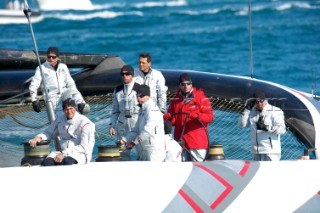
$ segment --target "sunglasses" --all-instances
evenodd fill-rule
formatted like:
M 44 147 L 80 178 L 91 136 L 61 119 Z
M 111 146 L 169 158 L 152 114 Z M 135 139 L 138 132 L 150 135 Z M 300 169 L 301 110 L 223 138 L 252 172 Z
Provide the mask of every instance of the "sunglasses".
M 185 83 L 181 82 L 180 85 L 180 86 L 184 86 L 184 87 L 188 85 L 188 86 L 192 84 L 191 82 L 187 82 Z
M 142 94 L 138 94 L 137 96 L 138 98 L 142 98 L 146 96 Z
M 47 58 L 50 59 L 51 58 L 52 59 L 56 59 L 58 57 L 56 56 L 52 56 L 48 55 Z
M 128 72 L 122 72 L 121 75 L 123 76 L 125 76 L 123 75 L 128 76 L 132 74 Z
M 255 102 L 256 104 L 263 103 L 264 102 L 263 98 L 262 100 L 256 100 Z

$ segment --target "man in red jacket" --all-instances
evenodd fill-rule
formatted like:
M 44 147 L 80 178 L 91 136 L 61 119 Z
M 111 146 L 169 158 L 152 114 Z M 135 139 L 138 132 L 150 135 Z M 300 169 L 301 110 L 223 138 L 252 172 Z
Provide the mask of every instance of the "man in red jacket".
M 207 154 L 209 144 L 208 143 L 209 138 L 207 134 L 208 124 L 213 121 L 214 117 L 212 108 L 209 100 L 201 89 L 197 90 L 192 84 L 191 77 L 185 73 L 180 75 L 179 82 L 179 89 L 174 97 L 171 101 L 167 112 L 164 116 L 164 119 L 171 121 L 175 127 L 174 134 L 174 139 L 182 143 L 183 149 L 182 157 L 183 161 L 204 161 Z

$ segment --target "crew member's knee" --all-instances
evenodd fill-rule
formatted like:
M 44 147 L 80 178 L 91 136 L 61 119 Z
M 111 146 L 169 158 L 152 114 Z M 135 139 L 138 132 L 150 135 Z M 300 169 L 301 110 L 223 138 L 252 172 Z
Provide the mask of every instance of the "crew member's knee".
M 77 164 L 77 162 L 74 158 L 70 157 L 65 157 L 62 162 L 63 165 L 68 165 Z
M 47 158 L 43 161 L 41 165 L 44 166 L 51 166 L 55 165 L 54 159 L 50 157 Z

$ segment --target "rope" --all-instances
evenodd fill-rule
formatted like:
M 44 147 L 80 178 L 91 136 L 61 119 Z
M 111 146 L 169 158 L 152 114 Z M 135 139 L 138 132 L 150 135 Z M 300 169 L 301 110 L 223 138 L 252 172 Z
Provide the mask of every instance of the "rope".
M 49 122 L 46 123 L 40 126 L 33 126 L 25 124 L 18 120 L 15 116 L 11 115 L 9 115 L 14 121 L 22 126 L 27 127 L 33 129 L 39 129 L 49 124 Z
M 26 118 L 30 120 L 45 122 L 44 120 L 38 119 L 28 116 L 24 116 L 19 113 L 15 113 L 9 112 L 5 110 L 0 110 L 0 112 L 4 114 L 5 115 L 9 115 L 15 122 L 22 126 L 33 129 L 39 129 L 47 125 L 49 123 L 47 122 L 40 126 L 36 126 L 28 125 L 22 122 L 16 118 L 16 116 L 20 116 L 24 118 Z M 6 116 L 3 116 L 3 117 L 4 118 Z M 26 108 L 24 107 L 23 107 L 21 108 Z

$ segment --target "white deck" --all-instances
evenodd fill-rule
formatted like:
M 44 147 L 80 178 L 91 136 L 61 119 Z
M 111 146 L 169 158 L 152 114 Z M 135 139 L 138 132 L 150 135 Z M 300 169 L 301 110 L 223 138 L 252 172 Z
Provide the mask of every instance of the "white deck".
M 197 209 L 206 212 L 210 210 L 228 212 L 320 212 L 320 161 L 316 160 L 304 161 L 296 161 L 264 162 L 236 161 L 218 161 L 195 164 L 189 163 L 124 162 L 113 162 L 91 163 L 87 165 L 48 167 L 20 167 L 0 168 L 1 183 L 0 212 L 52 212 L 60 211 L 67 212 L 193 212 Z

